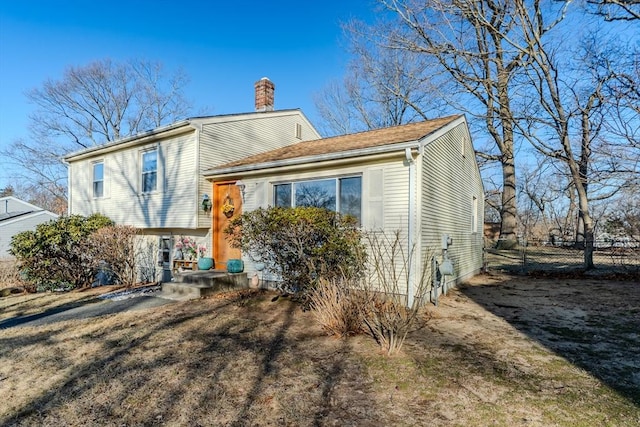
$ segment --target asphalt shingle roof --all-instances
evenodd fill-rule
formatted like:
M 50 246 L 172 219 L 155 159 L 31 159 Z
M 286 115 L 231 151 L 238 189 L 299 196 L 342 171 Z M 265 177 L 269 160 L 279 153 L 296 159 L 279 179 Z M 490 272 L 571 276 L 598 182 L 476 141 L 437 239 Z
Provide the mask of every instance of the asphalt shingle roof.
M 302 142 L 252 156 L 220 166 L 219 168 L 228 168 L 305 157 L 363 149 L 417 140 L 439 129 L 462 116 L 460 114 L 421 122 L 385 128 L 340 136 L 320 139 Z

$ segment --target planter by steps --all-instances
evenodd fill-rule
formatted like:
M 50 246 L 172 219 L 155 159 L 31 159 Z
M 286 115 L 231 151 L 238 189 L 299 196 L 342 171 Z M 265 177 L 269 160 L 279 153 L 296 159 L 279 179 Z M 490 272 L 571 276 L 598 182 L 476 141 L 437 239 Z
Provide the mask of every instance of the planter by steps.
M 209 270 L 213 267 L 214 263 L 214 259 L 210 257 L 200 257 L 198 260 L 198 269 L 201 270 Z
M 243 260 L 239 259 L 229 259 L 227 262 L 227 271 L 230 273 L 239 273 L 243 272 L 244 268 Z

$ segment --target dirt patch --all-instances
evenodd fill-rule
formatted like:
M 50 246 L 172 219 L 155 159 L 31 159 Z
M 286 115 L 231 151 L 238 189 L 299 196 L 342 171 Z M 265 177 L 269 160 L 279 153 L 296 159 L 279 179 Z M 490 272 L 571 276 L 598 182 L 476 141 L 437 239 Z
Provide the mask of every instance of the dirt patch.
M 440 299 L 439 307 L 428 307 L 426 326 L 410 334 L 401 355 L 386 358 L 368 336 L 340 339 L 325 336 L 310 312 L 303 312 L 296 303 L 264 291 L 241 291 L 199 300 L 35 327 L 13 327 L 0 332 L 0 425 L 98 425 L 343 426 L 418 425 L 577 426 L 606 425 L 635 426 L 640 423 L 638 368 L 638 284 L 624 283 L 543 280 L 504 276 L 481 276 Z M 24 303 L 32 310 L 35 301 L 19 301 L 23 296 L 11 296 L 13 313 Z M 55 307 L 55 294 L 39 300 L 46 307 Z

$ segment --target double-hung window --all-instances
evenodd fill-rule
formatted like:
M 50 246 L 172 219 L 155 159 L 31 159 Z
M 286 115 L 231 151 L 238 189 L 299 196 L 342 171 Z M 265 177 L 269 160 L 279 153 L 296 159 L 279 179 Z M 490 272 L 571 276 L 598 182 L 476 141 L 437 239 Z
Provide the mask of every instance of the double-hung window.
M 104 161 L 93 162 L 93 198 L 100 198 L 104 196 Z
M 158 168 L 157 155 L 157 149 L 153 150 L 142 152 L 142 193 L 147 193 L 151 192 L 156 191 L 157 187 L 157 172 Z
M 274 186 L 274 205 L 282 207 L 295 207 L 302 206 L 321 207 L 347 215 L 351 215 L 361 222 L 362 199 L 362 176 L 341 177 L 301 181 L 278 184 Z

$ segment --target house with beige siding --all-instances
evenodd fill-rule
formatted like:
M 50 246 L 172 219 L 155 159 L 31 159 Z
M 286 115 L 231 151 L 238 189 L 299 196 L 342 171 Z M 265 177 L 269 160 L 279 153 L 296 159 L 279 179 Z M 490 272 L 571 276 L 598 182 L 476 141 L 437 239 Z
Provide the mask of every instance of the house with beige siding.
M 9 252 L 12 237 L 17 234 L 24 231 L 34 231 L 39 224 L 45 223 L 58 218 L 58 215 L 12 196 L 0 197 L 0 259 L 12 257 Z
M 434 255 L 434 260 L 441 264 L 448 257 L 454 269 L 439 282 L 445 287 L 436 289 L 435 294 L 480 272 L 483 264 L 483 219 L 484 191 L 465 116 L 459 115 L 365 132 L 296 143 L 213 167 L 204 172 L 204 177 L 211 182 L 213 194 L 226 194 L 233 190 L 233 196 L 242 200 L 242 210 L 249 211 L 262 207 L 307 205 L 322 206 L 357 217 L 364 231 L 392 233 L 400 232 L 408 253 L 414 254 L 412 273 L 406 285 L 408 301 L 421 296 L 415 295 L 422 262 L 416 258 Z M 225 261 L 230 251 L 221 232 L 227 220 L 221 213 L 223 199 L 215 196 L 213 210 L 213 235 L 216 261 Z M 241 254 L 249 277 L 256 275 L 261 268 L 248 254 Z M 237 208 L 233 215 L 242 212 Z
M 210 205 L 212 201 L 211 186 L 202 173 L 211 168 L 302 141 L 319 139 L 320 135 L 299 109 L 274 110 L 273 105 L 275 85 L 264 77 L 255 84 L 255 112 L 190 118 L 137 135 L 69 154 L 64 159 L 68 166 L 68 214 L 89 215 L 95 213 L 102 213 L 119 224 L 135 226 L 141 230 L 149 247 L 155 252 L 153 262 L 147 262 L 148 267 L 162 265 L 162 281 L 170 280 L 176 239 L 182 236 L 190 238 L 208 247 L 209 257 L 213 251 L 212 220 Z

